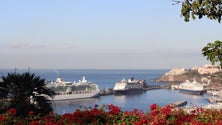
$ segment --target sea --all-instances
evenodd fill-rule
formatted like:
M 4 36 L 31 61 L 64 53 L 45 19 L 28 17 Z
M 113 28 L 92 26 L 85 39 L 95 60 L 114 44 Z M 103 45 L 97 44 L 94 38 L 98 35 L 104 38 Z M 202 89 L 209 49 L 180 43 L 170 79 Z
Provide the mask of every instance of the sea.
M 52 104 L 55 113 L 59 114 L 70 113 L 74 112 L 77 109 L 83 109 L 93 107 L 98 104 L 100 107 L 111 104 L 115 105 L 120 107 L 122 111 L 133 111 L 134 109 L 141 110 L 145 112 L 149 110 L 150 105 L 155 104 L 160 106 L 164 106 L 175 102 L 182 101 L 187 101 L 187 107 L 198 106 L 200 107 L 209 104 L 208 101 L 209 95 L 206 94 L 202 95 L 193 95 L 185 94 L 181 93 L 176 90 L 166 89 L 155 89 L 151 90 L 148 90 L 142 93 L 138 93 L 127 95 L 108 95 L 96 97 L 95 98 L 79 99 L 60 101 L 53 101 Z M 113 88 L 116 83 L 124 78 L 129 79 L 134 76 L 135 79 L 146 80 L 148 85 L 163 85 L 166 83 L 156 82 L 155 83 L 154 79 L 158 78 L 168 71 L 168 69 L 146 69 L 142 70 L 130 69 L 131 70 L 125 69 L 98 69 L 100 70 L 94 69 L 60 69 L 56 70 L 48 69 L 28 69 L 24 70 L 14 69 L 0 69 L 1 76 L 5 76 L 11 72 L 16 72 L 20 73 L 28 71 L 34 73 L 47 81 L 55 81 L 58 76 L 60 76 L 66 81 L 76 81 L 81 80 L 84 75 L 88 81 L 98 84 L 100 89 Z

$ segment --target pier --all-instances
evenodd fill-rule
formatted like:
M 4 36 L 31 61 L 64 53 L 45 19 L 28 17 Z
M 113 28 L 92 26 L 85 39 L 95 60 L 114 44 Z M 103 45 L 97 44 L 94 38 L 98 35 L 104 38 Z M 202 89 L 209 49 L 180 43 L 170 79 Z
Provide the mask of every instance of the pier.
M 99 94 L 100 96 L 104 96 L 114 94 L 113 89 L 111 88 L 107 88 L 99 91 L 101 92 Z
M 171 104 L 172 105 L 176 107 L 182 107 L 186 105 L 187 105 L 187 101 L 178 101 Z

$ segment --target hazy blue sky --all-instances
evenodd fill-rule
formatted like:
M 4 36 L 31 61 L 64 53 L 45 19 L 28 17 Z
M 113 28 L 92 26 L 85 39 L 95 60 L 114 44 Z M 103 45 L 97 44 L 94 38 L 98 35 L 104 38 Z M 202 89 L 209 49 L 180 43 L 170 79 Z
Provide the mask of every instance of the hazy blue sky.
M 6 0 L 0 2 L 0 68 L 44 68 L 61 69 L 59 68 L 86 69 L 154 69 L 167 68 L 167 69 L 179 67 L 190 68 L 196 66 L 200 66 L 209 62 L 201 54 L 201 49 L 210 42 L 217 40 L 222 40 L 222 25 L 216 21 L 212 21 L 207 19 L 191 21 L 187 24 L 180 15 L 180 5 L 172 5 L 172 0 L 80 0 Z

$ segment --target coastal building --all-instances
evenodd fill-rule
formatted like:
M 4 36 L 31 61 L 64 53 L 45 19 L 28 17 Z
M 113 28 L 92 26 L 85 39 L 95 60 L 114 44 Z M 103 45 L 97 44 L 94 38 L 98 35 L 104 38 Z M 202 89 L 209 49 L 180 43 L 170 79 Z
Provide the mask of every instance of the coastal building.
M 222 71 L 221 70 L 220 66 L 207 64 L 205 65 L 204 65 L 200 67 L 195 67 L 191 70 L 196 70 L 199 72 L 197 73 L 204 74 L 212 74 L 218 72 Z

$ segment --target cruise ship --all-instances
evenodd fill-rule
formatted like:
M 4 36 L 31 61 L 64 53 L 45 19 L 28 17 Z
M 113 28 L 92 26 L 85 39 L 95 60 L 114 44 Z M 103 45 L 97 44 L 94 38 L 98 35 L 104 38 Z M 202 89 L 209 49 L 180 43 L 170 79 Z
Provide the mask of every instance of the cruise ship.
M 204 85 L 200 83 L 196 82 L 196 80 L 195 80 L 192 82 L 191 82 L 188 80 L 184 81 L 186 82 L 180 84 L 178 88 L 179 92 L 184 93 L 197 95 L 201 95 L 207 91 L 204 89 Z
M 85 77 L 84 75 L 81 81 L 80 79 L 78 82 L 69 82 L 65 81 L 60 77 L 57 78 L 55 82 L 51 82 L 45 86 L 53 90 L 57 94 L 51 99 L 55 101 L 62 100 L 77 99 L 84 98 L 88 98 L 95 97 L 99 95 L 100 90 L 97 84 L 90 82 L 87 81 Z
M 124 78 L 120 81 L 116 83 L 115 84 L 114 88 L 113 89 L 114 93 L 117 94 L 122 94 L 120 93 L 125 94 L 129 93 L 142 92 L 144 90 L 144 86 L 146 86 L 146 84 L 145 80 L 135 80 L 133 76 L 131 79 L 125 80 Z

